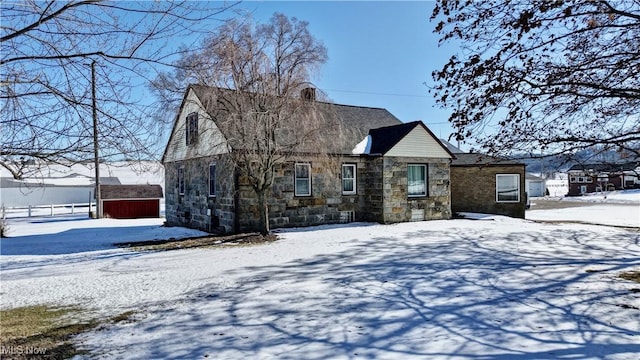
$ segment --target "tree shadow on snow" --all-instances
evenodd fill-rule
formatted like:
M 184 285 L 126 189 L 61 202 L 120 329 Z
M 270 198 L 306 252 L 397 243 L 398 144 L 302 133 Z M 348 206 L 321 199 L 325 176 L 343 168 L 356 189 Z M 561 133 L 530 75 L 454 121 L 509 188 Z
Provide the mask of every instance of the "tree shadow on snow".
M 113 243 L 123 239 L 124 242 L 129 239 L 138 240 L 141 234 L 150 233 L 152 230 L 161 227 L 158 225 L 150 226 L 116 227 L 88 228 L 71 229 L 57 233 L 10 237 L 11 238 L 4 238 L 0 240 L 0 254 L 5 255 L 56 255 L 80 253 L 85 252 L 109 249 L 114 249 Z
M 549 232 L 512 232 L 489 237 L 482 230 L 464 230 L 439 232 L 426 229 L 392 238 L 382 237 L 342 252 L 318 256 L 282 265 L 238 269 L 221 276 L 210 284 L 190 293 L 174 304 L 158 304 L 134 327 L 137 331 L 121 336 L 110 336 L 116 349 L 121 342 L 135 343 L 150 358 L 198 358 L 206 355 L 218 358 L 238 358 L 249 357 L 289 359 L 364 358 L 462 358 L 488 360 L 511 359 L 599 358 L 618 354 L 628 359 L 640 352 L 640 315 L 636 309 L 622 309 L 620 303 L 638 300 L 638 295 L 625 290 L 624 285 L 607 283 L 605 278 L 640 264 L 640 254 L 632 238 L 636 233 L 612 232 L 608 240 L 610 247 L 596 241 L 603 234 L 586 230 L 568 230 Z M 423 241 L 426 235 L 435 241 Z

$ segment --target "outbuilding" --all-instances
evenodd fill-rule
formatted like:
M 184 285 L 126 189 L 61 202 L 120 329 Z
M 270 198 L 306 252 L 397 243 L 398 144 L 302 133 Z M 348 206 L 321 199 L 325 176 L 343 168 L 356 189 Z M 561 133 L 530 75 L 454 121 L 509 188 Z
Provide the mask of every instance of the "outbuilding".
M 526 174 L 526 190 L 529 197 L 541 197 L 545 196 L 546 191 L 545 180 L 542 178 L 532 174 Z
M 163 198 L 163 191 L 161 185 L 100 185 L 102 216 L 120 219 L 145 218 L 155 218 L 160 217 L 160 199 Z

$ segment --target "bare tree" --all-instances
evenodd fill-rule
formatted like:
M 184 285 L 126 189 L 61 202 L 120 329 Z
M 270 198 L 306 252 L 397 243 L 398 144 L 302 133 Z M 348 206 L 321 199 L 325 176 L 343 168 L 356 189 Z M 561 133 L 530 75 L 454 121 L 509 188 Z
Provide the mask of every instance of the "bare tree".
M 494 153 L 524 152 L 531 154 L 571 154 L 583 149 L 615 150 L 640 157 L 640 30 L 640 0 L 613 1 L 438 1 L 431 19 L 437 23 L 434 31 L 441 35 L 441 42 L 454 41 L 461 43 L 461 54 L 453 56 L 443 68 L 432 73 L 436 84 L 432 90 L 437 102 L 453 111 L 449 119 L 455 128 L 457 140 L 473 140 L 487 151 Z
M 97 61 L 97 101 L 102 159 L 149 158 L 157 153 L 154 119 L 149 116 L 147 95 L 140 91 L 147 79 L 155 77 L 158 68 L 170 65 L 177 49 L 172 44 L 177 39 L 208 27 L 227 6 L 215 8 L 205 2 L 171 1 L 114 2 L 90 0 L 53 1 L 26 0 L 22 1 L 5 1 L 0 4 L 1 26 L 0 93 L 2 117 L 0 121 L 0 165 L 10 171 L 14 178 L 21 178 L 28 163 L 60 162 L 66 164 L 93 159 L 92 142 L 91 62 Z
M 324 115 L 328 110 L 318 108 L 318 102 L 312 101 L 314 89 L 309 89 L 311 76 L 327 58 L 326 48 L 310 34 L 307 23 L 275 13 L 268 24 L 256 25 L 249 19 L 228 21 L 204 41 L 201 51 L 185 55 L 179 62 L 177 73 L 160 75 L 155 84 L 160 90 L 177 89 L 180 83 L 189 82 L 210 86 L 213 90 L 210 98 L 205 100 L 205 105 L 213 115 L 213 120 L 226 136 L 227 145 L 232 149 L 228 157 L 239 176 L 245 180 L 255 192 L 258 200 L 261 232 L 265 234 L 269 232 L 267 195 L 274 182 L 274 166 L 294 159 L 304 153 L 329 159 L 330 147 L 340 143 L 340 124 L 327 121 Z M 304 100 L 299 96 L 305 88 L 310 99 Z

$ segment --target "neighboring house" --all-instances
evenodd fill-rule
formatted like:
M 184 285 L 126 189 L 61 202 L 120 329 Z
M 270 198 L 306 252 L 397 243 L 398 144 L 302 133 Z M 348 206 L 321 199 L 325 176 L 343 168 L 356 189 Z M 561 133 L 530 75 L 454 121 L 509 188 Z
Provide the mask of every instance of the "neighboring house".
M 602 191 L 629 189 L 632 188 L 640 188 L 640 162 L 627 162 L 618 164 L 595 163 L 589 164 L 577 164 L 572 166 L 568 171 L 568 184 L 569 188 L 568 195 L 573 196 Z
M 453 156 L 422 122 L 403 123 L 385 109 L 331 104 L 315 101 L 312 96 L 314 91 L 304 91 L 305 98 L 314 103 L 313 111 L 323 114 L 307 114 L 323 121 L 339 122 L 350 134 L 345 145 L 330 150 L 331 157 L 321 157 L 311 152 L 297 153 L 291 161 L 277 164 L 274 173 L 275 179 L 268 197 L 269 221 L 272 228 L 323 224 L 356 221 L 370 221 L 388 223 L 451 218 L 449 165 Z M 228 140 L 235 135 L 215 121 L 217 88 L 192 85 L 187 89 L 163 157 L 166 175 L 165 194 L 167 223 L 210 231 L 243 232 L 257 229 L 259 217 L 256 194 L 226 161 L 230 152 L 237 151 Z
M 568 182 L 566 178 L 566 173 L 562 174 L 558 173 L 554 174 L 554 178 L 550 179 L 546 179 L 545 183 L 546 185 L 546 189 L 549 193 L 549 196 L 556 197 L 565 197 L 568 193 Z
M 525 179 L 525 186 L 526 192 L 529 197 L 542 197 L 546 195 L 546 185 L 545 179 L 535 175 L 527 173 Z
M 456 155 L 451 164 L 451 204 L 453 213 L 468 212 L 494 214 L 520 218 L 524 218 L 527 201 L 527 195 L 525 191 L 525 164 L 516 161 L 503 159 L 474 153 L 465 153 L 445 141 L 444 143 Z
M 156 218 L 160 217 L 160 200 L 163 196 L 163 191 L 161 185 L 101 185 L 100 187 L 102 216 L 121 219 L 144 218 Z

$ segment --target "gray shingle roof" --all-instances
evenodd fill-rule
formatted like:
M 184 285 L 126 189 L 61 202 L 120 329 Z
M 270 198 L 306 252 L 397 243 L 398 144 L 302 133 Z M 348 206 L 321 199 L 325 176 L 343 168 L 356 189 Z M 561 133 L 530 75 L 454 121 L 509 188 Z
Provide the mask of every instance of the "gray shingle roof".
M 313 112 L 313 114 L 306 114 L 316 121 L 323 121 L 329 124 L 340 124 L 343 130 L 342 134 L 345 138 L 345 142 L 336 143 L 333 152 L 350 154 L 353 147 L 361 141 L 368 134 L 369 130 L 381 127 L 403 124 L 400 120 L 385 109 L 381 108 L 355 106 L 335 104 L 318 101 L 312 101 L 308 111 Z M 205 104 L 206 110 L 214 119 L 217 111 L 215 101 L 206 101 L 206 99 L 211 99 L 216 98 L 216 93 L 225 92 L 234 96 L 241 96 L 237 92 L 230 90 L 216 88 L 199 85 L 190 85 L 189 88 L 193 90 L 198 98 Z M 222 124 L 217 124 L 223 133 L 227 138 L 233 138 L 232 130 L 226 127 Z M 328 129 L 326 136 L 333 136 Z M 314 151 L 313 147 L 302 151 Z
M 119 199 L 156 199 L 164 197 L 161 185 L 101 185 L 100 188 L 101 200 Z
M 455 153 L 456 158 L 452 160 L 452 166 L 480 166 L 503 165 L 520 165 L 524 166 L 524 164 L 514 160 L 504 159 L 487 155 L 480 154 L 474 153 Z

